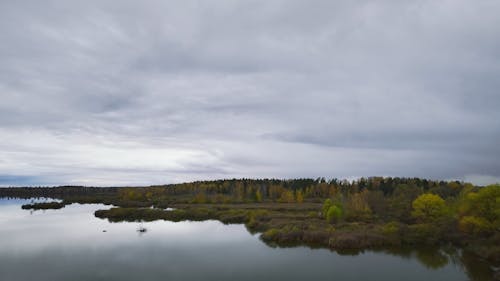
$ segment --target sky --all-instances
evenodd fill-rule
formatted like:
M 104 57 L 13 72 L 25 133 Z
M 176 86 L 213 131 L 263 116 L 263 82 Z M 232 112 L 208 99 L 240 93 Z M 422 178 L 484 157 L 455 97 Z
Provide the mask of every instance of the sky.
M 420 177 L 445 180 L 454 179 L 484 184 L 500 182 L 500 0 L 335 1 L 264 0 L 260 1 L 194 1 L 126 0 L 52 1 L 0 0 L 0 186 L 21 185 L 144 185 L 227 178 L 280 178 L 319 177 L 349 179 L 372 176 Z

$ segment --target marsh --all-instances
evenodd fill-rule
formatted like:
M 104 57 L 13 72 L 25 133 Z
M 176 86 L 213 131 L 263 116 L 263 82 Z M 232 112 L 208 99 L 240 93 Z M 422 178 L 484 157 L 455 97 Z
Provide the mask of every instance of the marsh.
M 327 249 L 313 249 L 306 247 L 274 248 L 267 245 L 259 239 L 259 234 L 250 234 L 243 224 L 226 224 L 213 220 L 197 222 L 187 221 L 178 222 L 160 221 L 145 222 L 146 233 L 137 233 L 138 222 L 111 223 L 107 220 L 96 218 L 93 213 L 99 209 L 107 209 L 111 207 L 100 204 L 71 204 L 62 209 L 29 211 L 21 208 L 23 204 L 30 203 L 30 200 L 16 200 L 0 199 L 0 250 L 0 279 L 8 281 L 27 280 L 55 281 L 62 280 L 260 280 L 293 280 L 320 279 L 351 280 L 448 280 L 492 280 L 492 273 L 488 264 L 462 254 L 459 249 L 408 249 L 335 253 Z

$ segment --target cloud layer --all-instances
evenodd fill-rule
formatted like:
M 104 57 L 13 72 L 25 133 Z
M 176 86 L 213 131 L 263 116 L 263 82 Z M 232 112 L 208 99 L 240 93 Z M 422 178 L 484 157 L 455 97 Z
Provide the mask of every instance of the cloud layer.
M 110 185 L 167 183 L 203 179 L 238 177 L 299 177 L 416 176 L 429 178 L 470 180 L 481 184 L 498 181 L 500 170 L 500 1 L 449 1 L 215 1 L 97 1 L 0 1 L 0 172 L 0 185 L 69 184 Z

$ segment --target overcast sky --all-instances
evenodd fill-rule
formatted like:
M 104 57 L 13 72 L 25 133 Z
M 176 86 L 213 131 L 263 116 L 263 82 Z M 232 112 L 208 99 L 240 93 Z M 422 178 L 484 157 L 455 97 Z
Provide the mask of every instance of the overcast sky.
M 49 1 L 0 0 L 0 185 L 48 185 L 71 184 L 100 185 L 135 185 L 169 183 L 207 179 L 242 177 L 296 178 L 301 177 L 353 178 L 361 176 L 415 176 L 436 179 L 458 179 L 483 184 L 500 180 L 500 0 L 359 1 L 271 1 L 190 1 Z

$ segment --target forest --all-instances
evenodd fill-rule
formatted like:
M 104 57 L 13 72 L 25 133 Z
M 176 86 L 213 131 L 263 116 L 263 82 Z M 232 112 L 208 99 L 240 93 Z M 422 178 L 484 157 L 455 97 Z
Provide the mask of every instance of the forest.
M 83 187 L 77 186 L 4 188 L 0 189 L 0 197 L 21 198 L 49 198 L 61 200 L 56 202 L 24 204 L 23 209 L 57 209 L 73 203 L 101 203 L 113 206 L 109 209 L 96 211 L 95 216 L 112 222 L 166 220 L 173 221 L 214 219 L 226 223 L 243 223 L 251 233 L 261 233 L 261 240 L 272 246 L 288 246 L 303 245 L 328 248 L 338 251 L 355 251 L 407 245 L 454 245 L 496 264 L 500 264 L 500 185 L 479 186 L 457 181 L 438 181 L 416 178 L 369 177 L 352 181 L 320 178 L 316 179 L 232 179 L 141 187 Z

